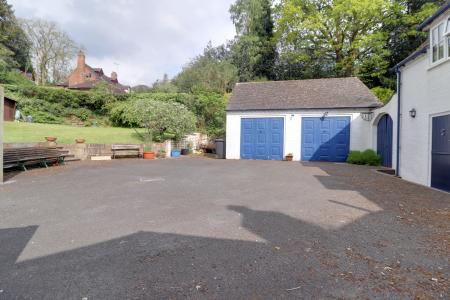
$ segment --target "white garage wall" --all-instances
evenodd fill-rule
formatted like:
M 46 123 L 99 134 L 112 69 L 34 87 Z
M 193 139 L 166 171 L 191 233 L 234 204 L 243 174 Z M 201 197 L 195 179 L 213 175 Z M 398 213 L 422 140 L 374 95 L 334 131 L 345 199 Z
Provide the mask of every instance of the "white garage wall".
M 371 135 L 370 134 L 371 122 L 365 121 L 360 117 L 360 112 L 369 110 L 352 109 L 340 110 L 335 109 L 333 110 L 311 110 L 281 111 L 260 111 L 238 112 L 227 112 L 226 137 L 226 155 L 227 159 L 240 159 L 240 145 L 241 123 L 241 118 L 257 118 L 280 117 L 284 117 L 284 156 L 289 153 L 293 154 L 296 161 L 300 160 L 301 156 L 301 117 L 319 117 L 323 116 L 325 112 L 328 112 L 328 117 L 339 116 L 347 116 L 351 118 L 350 141 L 350 150 L 364 150 L 372 147 Z

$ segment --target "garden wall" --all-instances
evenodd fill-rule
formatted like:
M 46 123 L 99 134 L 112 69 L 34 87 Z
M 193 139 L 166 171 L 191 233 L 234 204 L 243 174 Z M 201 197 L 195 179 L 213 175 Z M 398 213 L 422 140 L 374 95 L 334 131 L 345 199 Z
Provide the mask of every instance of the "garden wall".
M 69 145 L 58 144 L 57 147 L 61 147 L 65 150 L 68 150 L 70 154 L 73 154 L 77 159 L 84 160 L 90 159 L 93 156 L 112 156 L 111 145 L 109 144 L 88 144 L 84 143 L 82 144 L 67 144 Z M 49 145 L 45 142 L 40 142 L 36 143 L 8 143 L 4 144 L 5 149 L 6 148 L 35 147 L 46 147 Z M 163 150 L 168 154 L 167 157 L 170 156 L 171 145 L 171 141 L 167 141 L 163 143 L 153 143 L 153 151 L 157 152 Z M 142 144 L 138 146 L 140 146 L 140 153 L 142 154 L 144 150 L 144 145 Z M 126 155 L 126 152 L 121 153 Z

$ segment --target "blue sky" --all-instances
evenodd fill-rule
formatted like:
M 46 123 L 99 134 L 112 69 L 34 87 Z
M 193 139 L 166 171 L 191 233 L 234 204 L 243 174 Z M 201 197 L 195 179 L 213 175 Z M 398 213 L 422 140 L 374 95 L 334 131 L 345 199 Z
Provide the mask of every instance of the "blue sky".
M 107 74 L 117 70 L 121 82 L 132 85 L 141 84 L 150 84 L 165 73 L 172 77 L 177 74 L 190 59 L 201 53 L 210 39 L 216 46 L 234 37 L 234 27 L 230 19 L 228 10 L 233 0 L 82 0 L 8 0 L 13 7 L 17 16 L 21 18 L 40 18 L 57 22 L 75 41 L 86 49 L 87 63 L 94 67 L 102 67 Z

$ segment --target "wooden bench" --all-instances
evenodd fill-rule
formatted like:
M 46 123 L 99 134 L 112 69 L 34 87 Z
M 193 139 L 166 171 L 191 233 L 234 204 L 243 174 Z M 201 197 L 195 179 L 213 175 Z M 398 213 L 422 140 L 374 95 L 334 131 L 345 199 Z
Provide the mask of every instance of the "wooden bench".
M 112 158 L 114 159 L 118 156 L 118 152 L 119 154 L 123 154 L 124 152 L 128 153 L 126 154 L 127 156 L 129 152 L 130 153 L 136 154 L 138 157 L 142 157 L 143 155 L 141 152 L 141 147 L 140 145 L 126 144 L 115 144 L 111 146 L 111 149 L 113 156 Z
M 24 148 L 10 148 L 4 149 L 4 157 L 3 168 L 6 169 L 18 167 L 25 171 L 27 170 L 26 165 L 35 165 L 39 164 L 44 167 L 48 168 L 48 165 L 52 163 L 55 164 L 64 164 L 65 158 L 70 156 L 67 151 L 57 149 L 53 148 L 35 147 L 28 147 Z

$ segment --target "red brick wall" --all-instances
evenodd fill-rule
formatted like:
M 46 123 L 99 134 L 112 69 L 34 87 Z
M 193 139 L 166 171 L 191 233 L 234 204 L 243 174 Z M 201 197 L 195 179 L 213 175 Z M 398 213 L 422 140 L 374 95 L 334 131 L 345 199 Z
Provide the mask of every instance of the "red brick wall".
M 68 77 L 69 86 L 77 85 L 85 82 L 92 81 L 96 81 L 100 78 L 99 77 L 96 72 L 95 72 L 85 64 L 85 58 L 84 54 L 80 53 L 78 56 L 77 67 L 72 74 Z

